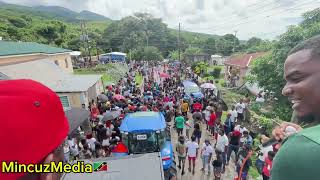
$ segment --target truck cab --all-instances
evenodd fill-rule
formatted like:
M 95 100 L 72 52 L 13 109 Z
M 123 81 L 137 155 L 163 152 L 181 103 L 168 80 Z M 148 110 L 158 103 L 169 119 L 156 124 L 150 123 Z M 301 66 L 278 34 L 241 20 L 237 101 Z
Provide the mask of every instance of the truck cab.
M 160 152 L 162 160 L 163 168 L 165 171 L 170 169 L 171 167 L 175 165 L 173 161 L 174 156 L 173 153 L 173 148 L 170 137 L 167 135 L 166 126 L 166 122 L 164 117 L 161 113 L 157 112 L 135 112 L 127 115 L 123 120 L 121 124 L 120 129 L 122 136 L 123 143 L 127 146 L 128 150 L 128 154 L 143 154 L 147 153 Z

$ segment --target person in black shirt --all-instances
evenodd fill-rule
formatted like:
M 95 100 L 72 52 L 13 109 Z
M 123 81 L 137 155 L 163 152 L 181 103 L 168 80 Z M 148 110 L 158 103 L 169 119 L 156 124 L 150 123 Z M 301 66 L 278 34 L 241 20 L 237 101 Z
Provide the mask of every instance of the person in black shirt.
M 219 180 L 221 179 L 221 175 L 223 162 L 222 152 L 218 150 L 216 150 L 216 161 L 215 159 L 212 163 L 213 168 L 214 166 L 214 174 L 215 180 Z
M 238 131 L 234 131 L 229 133 L 229 144 L 227 154 L 227 161 L 226 165 L 230 164 L 229 163 L 232 152 L 234 151 L 237 156 L 238 150 L 239 152 L 239 147 L 240 143 L 241 133 Z

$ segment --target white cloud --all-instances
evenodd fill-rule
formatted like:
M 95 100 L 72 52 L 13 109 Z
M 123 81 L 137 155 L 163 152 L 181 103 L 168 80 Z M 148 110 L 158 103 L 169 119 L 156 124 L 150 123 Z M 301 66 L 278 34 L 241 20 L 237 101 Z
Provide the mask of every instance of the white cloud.
M 28 5 L 59 5 L 76 11 L 87 10 L 101 14 L 112 19 L 120 19 L 126 16 L 131 15 L 136 12 L 145 12 L 150 13 L 156 17 L 159 17 L 172 28 L 176 28 L 181 21 L 182 29 L 199 32 L 222 35 L 228 33 L 233 33 L 237 30 L 239 39 L 247 39 L 253 36 L 272 39 L 285 31 L 288 25 L 297 24 L 301 19 L 301 14 L 306 11 L 311 10 L 320 6 L 320 0 L 67 0 L 35 0 L 31 1 L 27 0 L 6 0 L 7 2 Z

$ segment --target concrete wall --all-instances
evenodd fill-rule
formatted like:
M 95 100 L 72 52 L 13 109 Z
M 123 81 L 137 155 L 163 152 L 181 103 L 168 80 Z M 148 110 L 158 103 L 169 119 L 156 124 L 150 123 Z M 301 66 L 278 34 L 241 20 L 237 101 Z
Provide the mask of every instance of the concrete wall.
M 82 105 L 81 98 L 81 94 L 83 93 L 79 92 L 74 92 L 72 93 L 57 93 L 59 97 L 60 96 L 68 96 L 69 103 L 71 107 L 77 107 L 81 108 L 81 103 Z
M 240 78 L 238 84 L 238 85 L 242 85 L 244 83 L 244 79 L 247 73 L 248 69 L 249 68 L 240 68 L 240 77 L 239 75 Z
M 22 55 L 6 56 L 0 57 L 0 66 L 10 65 L 15 64 L 27 62 L 36 60 L 45 59 L 49 59 L 55 61 L 56 64 L 66 72 L 69 73 L 73 73 L 73 68 L 70 54 L 68 53 L 63 53 L 61 54 L 54 54 L 50 55 L 44 54 L 32 54 Z
M 84 99 L 87 99 L 89 103 L 92 99 L 93 100 L 96 102 L 96 100 L 97 96 L 103 92 L 102 80 L 99 80 L 96 84 L 89 88 L 88 91 L 84 94 L 84 96 L 85 94 Z
M 41 54 L 33 54 L 31 55 L 24 55 L 8 56 L 0 57 L 0 66 L 16 64 L 30 61 L 42 59 L 46 58 L 48 56 Z
M 216 65 L 224 65 L 224 61 L 228 58 L 224 57 L 212 57 L 210 61 L 210 65 L 213 65 L 215 60 L 216 64 L 217 63 Z
M 49 59 L 52 60 L 61 68 L 66 72 L 69 73 L 73 73 L 73 68 L 70 54 L 68 53 L 66 54 L 57 54 L 48 56 Z

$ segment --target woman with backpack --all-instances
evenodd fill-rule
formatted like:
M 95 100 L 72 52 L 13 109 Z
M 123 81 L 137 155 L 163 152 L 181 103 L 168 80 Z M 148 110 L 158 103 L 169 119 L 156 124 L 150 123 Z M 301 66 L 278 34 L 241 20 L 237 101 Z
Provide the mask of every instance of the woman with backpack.
M 178 163 L 178 168 L 180 169 L 182 168 L 182 171 L 181 175 L 184 175 L 185 171 L 184 173 L 185 162 L 186 156 L 186 151 L 187 147 L 185 143 L 185 139 L 184 136 L 180 136 L 178 140 L 179 141 L 176 146 L 176 149 L 178 157 L 179 165 Z M 182 166 L 181 168 L 181 163 L 182 165 Z

